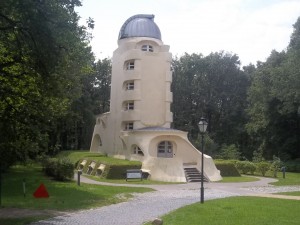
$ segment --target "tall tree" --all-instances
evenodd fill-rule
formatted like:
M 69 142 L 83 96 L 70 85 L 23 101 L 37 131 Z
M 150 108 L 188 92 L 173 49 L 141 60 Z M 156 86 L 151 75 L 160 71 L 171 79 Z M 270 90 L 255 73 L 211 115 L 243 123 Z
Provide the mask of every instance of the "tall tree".
M 197 140 L 198 132 L 197 124 L 202 115 L 208 119 L 209 125 L 208 130 L 212 139 L 221 146 L 223 144 L 237 144 L 242 150 L 245 146 L 243 142 L 245 134 L 244 124 L 246 121 L 246 115 L 244 110 L 246 106 L 246 95 L 249 84 L 249 80 L 245 73 L 240 69 L 238 57 L 224 52 L 212 53 L 205 57 L 195 54 L 190 55 L 186 54 L 178 60 L 174 61 L 174 75 L 173 83 L 174 101 L 173 105 L 174 119 L 174 126 L 179 129 L 189 131 L 191 140 L 195 142 Z
M 254 77 L 249 93 L 249 101 L 250 103 L 248 111 L 250 116 L 250 120 L 247 126 L 249 133 L 256 138 L 257 145 L 256 148 L 261 150 L 266 158 L 271 158 L 275 155 L 283 159 L 300 157 L 300 117 L 299 113 L 300 103 L 300 68 L 299 64 L 300 58 L 300 17 L 294 25 L 294 31 L 291 37 L 290 43 L 286 52 L 280 52 L 273 51 L 265 63 L 259 65 Z
M 70 108 L 64 117 L 58 119 L 52 123 L 51 133 L 49 133 L 51 142 L 51 149 L 53 154 L 54 154 L 61 149 L 69 150 L 70 149 L 74 150 L 79 149 L 89 149 L 95 122 L 95 115 L 109 111 L 109 105 L 111 74 L 111 63 L 110 59 L 103 59 L 93 63 L 93 71 L 87 76 L 83 77 L 82 82 L 82 92 L 81 96 L 73 101 Z
M 0 126 L 0 156 L 3 169 L 17 160 L 24 160 L 35 157 L 41 151 L 47 150 L 48 144 L 48 131 L 51 127 L 51 123 L 58 118 L 65 115 L 72 101 L 81 95 L 81 78 L 90 71 L 93 58 L 90 47 L 88 45 L 90 37 L 86 27 L 78 25 L 78 16 L 73 8 L 81 5 L 80 0 L 26 0 L 7 0 L 0 2 Z

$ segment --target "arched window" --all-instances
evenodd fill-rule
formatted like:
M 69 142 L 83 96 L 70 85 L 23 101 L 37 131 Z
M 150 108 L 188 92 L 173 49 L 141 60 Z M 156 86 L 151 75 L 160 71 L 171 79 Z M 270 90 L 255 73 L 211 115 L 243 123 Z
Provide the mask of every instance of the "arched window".
M 128 60 L 130 61 L 126 61 L 125 64 L 125 69 L 128 70 L 133 70 L 135 66 L 135 64 L 134 60 Z
M 128 81 L 126 81 L 125 84 L 125 90 L 134 90 L 134 81 L 132 80 Z
M 136 145 L 134 145 L 133 148 L 133 154 L 135 154 L 139 155 L 144 156 L 144 154 L 142 150 L 140 149 L 141 148 Z
M 143 45 L 141 49 L 142 51 L 153 52 L 153 46 L 149 45 Z
M 173 146 L 171 142 L 169 141 L 163 141 L 159 143 L 157 149 L 157 157 L 172 158 L 173 156 Z

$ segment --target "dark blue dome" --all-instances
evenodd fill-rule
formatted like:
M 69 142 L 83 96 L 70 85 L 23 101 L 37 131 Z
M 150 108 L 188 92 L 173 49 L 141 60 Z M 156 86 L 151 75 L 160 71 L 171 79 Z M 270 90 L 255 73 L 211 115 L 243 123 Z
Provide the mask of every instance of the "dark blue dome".
M 154 19 L 154 15 L 152 15 L 138 14 L 127 19 L 121 28 L 119 34 L 119 40 L 121 39 L 133 37 L 148 37 L 155 38 L 161 40 L 161 35 L 160 31 L 158 27 L 155 23 L 153 19 Z

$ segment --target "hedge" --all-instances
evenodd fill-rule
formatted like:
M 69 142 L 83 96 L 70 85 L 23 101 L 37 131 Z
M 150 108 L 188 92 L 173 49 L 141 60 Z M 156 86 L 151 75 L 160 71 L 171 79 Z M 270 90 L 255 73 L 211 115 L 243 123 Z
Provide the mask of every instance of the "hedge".
M 218 170 L 220 170 L 220 175 L 224 177 L 228 176 L 232 176 L 237 177 L 241 176 L 237 169 L 236 168 L 234 164 L 234 162 L 230 161 L 215 161 L 215 164 Z

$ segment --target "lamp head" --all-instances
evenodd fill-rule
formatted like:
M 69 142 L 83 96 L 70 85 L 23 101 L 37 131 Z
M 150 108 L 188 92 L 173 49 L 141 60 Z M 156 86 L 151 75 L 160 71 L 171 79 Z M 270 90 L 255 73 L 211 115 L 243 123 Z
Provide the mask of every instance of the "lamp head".
M 201 117 L 200 122 L 199 120 L 198 126 L 200 133 L 203 134 L 205 133 L 208 125 L 208 123 L 204 117 Z

